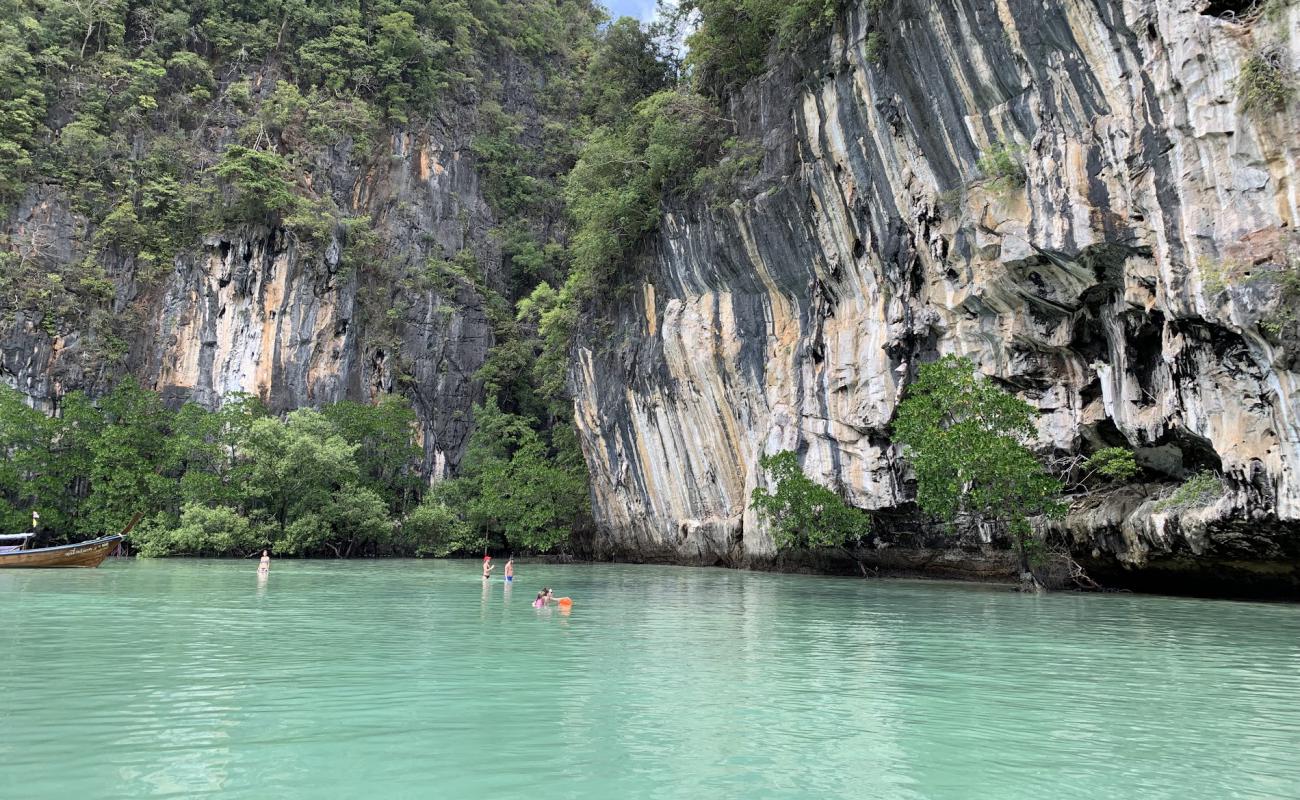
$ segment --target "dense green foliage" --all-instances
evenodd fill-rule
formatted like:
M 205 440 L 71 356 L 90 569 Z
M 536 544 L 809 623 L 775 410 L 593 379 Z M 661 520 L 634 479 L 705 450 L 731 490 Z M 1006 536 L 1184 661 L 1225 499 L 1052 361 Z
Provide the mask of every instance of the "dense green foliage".
M 1223 496 L 1224 492 L 1223 482 L 1219 475 L 1207 470 L 1191 475 L 1169 495 L 1156 504 L 1156 510 L 1163 512 L 1178 512 L 1193 508 L 1211 504 Z
M 1137 474 L 1138 468 L 1133 451 L 1122 447 L 1109 447 L 1098 451 L 1090 456 L 1084 464 L 1085 469 L 1112 481 L 1127 481 Z
M 644 98 L 669 87 L 673 80 L 673 67 L 666 55 L 661 52 L 653 34 L 634 19 L 623 17 L 610 24 L 593 56 L 583 83 L 581 98 L 581 109 L 593 125 L 607 125 L 619 122 Z
M 587 472 L 570 425 L 552 426 L 548 442 L 527 417 L 503 412 L 492 401 L 475 409 L 476 428 L 458 478 L 436 486 L 433 493 L 445 506 L 460 509 L 482 545 L 505 545 L 514 550 L 548 551 L 563 546 L 588 513 Z
M 687 38 L 688 51 L 687 63 L 700 90 L 713 97 L 720 97 L 764 71 L 772 47 L 787 51 L 799 47 L 828 31 L 844 5 L 843 0 L 681 0 L 673 4 L 661 3 L 660 7 L 671 23 L 680 26 L 690 21 L 698 23 Z
M 601 15 L 589 0 L 372 0 L 322 4 L 295 0 L 236 0 L 218 5 L 201 0 L 0 0 L 0 213 L 12 208 L 32 184 L 65 198 L 89 224 L 89 247 L 72 262 L 57 258 L 51 230 L 0 241 L 0 314 L 27 313 L 52 335 L 78 330 L 90 369 L 112 368 L 148 311 L 121 307 L 105 268 L 130 282 L 140 303 L 183 250 L 196 247 L 204 234 L 244 224 L 285 227 L 310 252 L 333 236 L 347 249 L 342 258 L 349 269 L 363 268 L 368 283 L 393 284 L 389 261 L 404 254 L 382 252 L 345 186 L 328 186 L 317 177 L 339 153 L 359 168 L 383 162 L 393 126 L 403 125 L 417 133 L 433 115 L 478 108 L 482 135 L 476 141 L 491 201 L 514 219 L 502 231 L 508 259 L 517 255 L 521 269 L 538 270 L 536 254 L 555 247 L 553 223 L 564 215 L 557 180 L 571 165 L 580 132 L 561 122 L 576 118 L 582 75 Z M 506 90 L 497 73 L 524 59 L 538 72 L 531 112 L 543 135 L 500 111 Z M 525 294 L 546 275 L 526 276 L 512 299 Z M 370 325 L 367 336 L 383 338 L 383 325 Z M 392 307 L 374 291 L 374 308 Z
M 710 103 L 699 96 L 668 89 L 650 96 L 636 105 L 627 119 L 616 127 L 600 127 L 593 131 L 566 184 L 566 197 L 577 224 L 572 245 L 573 269 L 587 287 L 605 286 L 618 277 L 611 272 L 635 244 L 657 226 L 664 195 L 688 187 L 697 169 L 716 155 L 721 141 L 717 134 L 721 119 Z
M 490 407 L 483 408 L 464 477 L 430 488 L 420 475 L 422 452 L 416 443 L 415 417 L 406 402 L 389 396 L 372 405 L 344 402 L 317 410 L 299 409 L 282 419 L 268 415 L 256 399 L 238 398 L 216 413 L 189 404 L 174 412 L 163 407 L 157 395 L 127 381 L 95 404 L 75 392 L 66 397 L 60 415 L 52 418 L 27 407 L 15 390 L 0 388 L 0 449 L 6 456 L 0 469 L 0 524 L 9 530 L 23 529 L 33 510 L 40 511 L 45 542 L 61 542 L 117 531 L 138 511 L 146 517 L 130 538 L 142 554 L 245 555 L 267 546 L 282 554 L 342 556 L 368 554 L 441 555 L 481 547 L 485 539 L 518 551 L 550 550 L 563 544 L 586 509 L 586 474 L 566 425 L 555 428 L 554 454 L 525 420 Z
M 869 529 L 869 516 L 847 504 L 838 494 L 808 478 L 800 467 L 797 454 L 790 450 L 760 458 L 760 466 L 770 474 L 776 489 L 770 493 L 765 487 L 756 487 L 751 494 L 751 506 L 771 522 L 775 543 L 782 549 L 837 546 L 860 539 Z
M 0 240 L 0 311 L 6 324 L 24 313 L 52 336 L 77 331 L 87 371 L 115 369 L 150 316 L 150 291 L 184 251 L 196 249 L 205 234 L 247 225 L 284 229 L 304 253 L 321 253 L 332 239 L 342 246 L 339 280 L 358 275 L 364 347 L 396 354 L 393 370 L 399 386 L 407 389 L 396 321 L 410 294 L 432 291 L 446 314 L 466 286 L 489 308 L 496 346 L 481 374 L 490 406 L 517 416 L 539 443 L 523 442 L 513 472 L 574 481 L 573 436 L 562 378 L 543 383 L 534 365 L 545 349 L 536 318 L 514 313 L 511 306 L 544 281 L 561 285 L 568 272 L 561 177 L 571 169 L 585 128 L 573 120 L 616 113 L 623 79 L 655 91 L 668 81 L 668 66 L 654 57 L 636 62 L 649 37 L 631 20 L 611 25 L 598 49 L 597 25 L 604 16 L 589 0 L 370 0 L 324 4 L 292 0 L 162 0 L 0 1 L 0 210 L 8 210 L 34 183 L 64 195 L 90 225 L 87 256 L 63 261 L 43 230 L 28 239 Z M 376 507 L 394 522 L 413 516 L 412 525 L 392 533 L 395 549 L 441 553 L 465 523 L 445 524 L 445 507 L 424 497 L 425 477 L 409 469 L 409 437 L 370 446 L 358 426 L 401 427 L 342 405 L 324 409 L 325 422 L 357 450 L 346 459 L 308 417 L 260 425 L 239 445 L 250 462 L 274 470 L 276 449 L 292 445 L 330 493 L 310 495 L 310 514 L 284 498 L 301 494 L 293 486 L 238 504 L 256 537 L 273 524 L 278 547 L 295 552 L 384 548 L 349 530 L 374 527 Z M 344 184 L 323 180 L 343 159 L 361 173 L 388 160 L 387 146 L 398 129 L 416 137 L 450 115 L 468 119 L 477 129 L 472 146 L 487 197 L 502 222 L 492 233 L 505 259 L 501 269 L 477 262 L 476 250 L 399 252 L 377 233 Z M 185 519 L 183 543 L 230 520 L 211 511 L 213 499 L 183 496 L 165 501 L 167 520 Z M 112 482 L 100 475 L 78 494 L 77 511 L 109 523 L 120 514 L 117 505 L 100 510 Z M 555 540 L 562 539 L 550 518 L 525 521 L 508 528 Z M 585 476 L 578 472 L 581 500 L 566 519 L 585 516 Z M 65 415 L 81 406 L 102 412 L 77 395 L 65 402 Z M 597 86 L 610 93 L 586 105 L 584 89 Z M 144 483 L 165 485 L 181 479 L 165 471 Z M 121 308 L 125 279 L 136 304 Z M 198 469 L 183 479 L 200 485 L 208 473 Z M 166 423 L 157 424 L 162 440 L 174 439 Z M 399 416 L 395 400 L 376 411 Z
M 1058 516 L 1065 511 L 1059 500 L 1062 485 L 1044 469 L 1025 444 L 1033 437 L 1036 409 L 977 374 L 975 365 L 967 359 L 950 356 L 920 367 L 916 380 L 908 386 L 893 425 L 894 437 L 916 473 L 918 507 L 928 514 L 950 523 L 992 523 L 1011 535 L 1027 569 L 1032 546 L 1032 532 L 1028 519 L 1039 515 Z

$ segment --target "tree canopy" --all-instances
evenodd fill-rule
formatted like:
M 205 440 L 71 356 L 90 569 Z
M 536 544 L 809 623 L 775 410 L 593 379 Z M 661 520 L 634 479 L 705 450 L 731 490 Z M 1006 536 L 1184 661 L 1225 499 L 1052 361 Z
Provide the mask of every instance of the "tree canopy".
M 899 406 L 893 426 L 894 437 L 915 472 L 918 506 L 928 514 L 952 525 L 990 523 L 1009 533 L 1027 569 L 1032 548 L 1032 531 L 1028 519 L 1038 515 L 1057 516 L 1065 511 L 1059 499 L 1062 484 L 1044 468 L 1027 445 L 1035 433 L 1034 420 L 1038 412 L 1026 402 L 1005 391 L 980 374 L 969 359 L 948 356 L 936 362 L 922 365 Z
M 869 530 L 870 520 L 865 513 L 845 503 L 839 495 L 809 478 L 800 467 L 798 455 L 792 451 L 784 451 L 760 458 L 760 466 L 769 473 L 774 484 L 774 492 L 762 487 L 756 487 L 751 494 L 751 506 L 766 518 L 772 526 L 774 540 L 780 549 L 838 546 L 859 539 Z
M 0 523 L 12 530 L 24 527 L 33 509 L 41 512 L 42 541 L 53 544 L 117 531 L 137 512 L 147 515 L 130 537 L 141 554 L 244 555 L 265 547 L 287 555 L 442 555 L 480 548 L 486 535 L 496 545 L 527 553 L 561 548 L 586 516 L 586 473 L 567 426 L 559 426 L 548 444 L 526 419 L 501 412 L 492 403 L 482 410 L 463 477 L 430 488 L 423 476 L 414 415 L 406 401 L 389 395 L 372 404 L 345 402 L 272 417 L 254 397 L 236 397 L 215 413 L 190 404 L 172 412 L 156 395 L 127 380 L 96 403 L 75 392 L 65 398 L 59 415 L 51 417 L 28 407 L 16 391 L 0 386 L 0 453 L 7 455 L 0 467 Z

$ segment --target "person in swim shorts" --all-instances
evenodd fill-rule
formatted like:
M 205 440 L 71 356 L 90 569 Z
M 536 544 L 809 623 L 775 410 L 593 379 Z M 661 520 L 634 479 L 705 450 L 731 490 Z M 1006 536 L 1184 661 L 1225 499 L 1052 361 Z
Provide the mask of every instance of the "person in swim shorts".
M 513 559 L 511 556 L 505 564 L 504 573 L 505 582 L 512 582 L 514 574 L 513 565 Z

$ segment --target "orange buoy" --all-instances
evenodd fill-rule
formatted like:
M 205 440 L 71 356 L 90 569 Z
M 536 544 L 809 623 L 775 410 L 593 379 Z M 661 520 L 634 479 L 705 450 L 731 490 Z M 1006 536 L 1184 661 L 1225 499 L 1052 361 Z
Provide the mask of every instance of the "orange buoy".
M 557 600 L 558 605 L 562 607 L 568 607 L 572 606 L 573 602 L 570 597 L 562 597 Z

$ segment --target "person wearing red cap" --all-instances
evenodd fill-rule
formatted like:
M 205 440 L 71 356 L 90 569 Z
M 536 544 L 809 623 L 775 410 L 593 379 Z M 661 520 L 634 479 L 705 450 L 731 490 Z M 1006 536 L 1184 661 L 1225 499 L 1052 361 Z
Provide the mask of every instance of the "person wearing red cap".
M 491 562 L 491 555 L 485 555 L 483 562 L 483 574 L 482 576 L 484 580 L 489 580 L 494 566 Z

